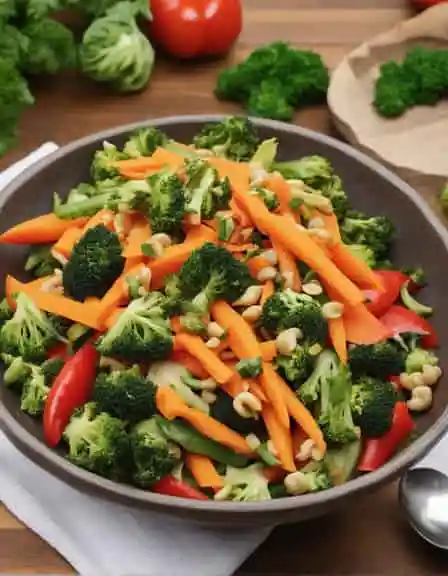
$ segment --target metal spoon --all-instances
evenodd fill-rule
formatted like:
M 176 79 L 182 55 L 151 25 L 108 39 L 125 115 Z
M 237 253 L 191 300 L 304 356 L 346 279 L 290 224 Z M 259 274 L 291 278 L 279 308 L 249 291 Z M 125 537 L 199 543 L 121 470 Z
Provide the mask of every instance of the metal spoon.
M 399 488 L 399 501 L 411 526 L 420 536 L 434 546 L 444 549 L 448 549 L 448 476 L 436 470 L 428 468 L 416 468 L 407 471 L 400 481 Z

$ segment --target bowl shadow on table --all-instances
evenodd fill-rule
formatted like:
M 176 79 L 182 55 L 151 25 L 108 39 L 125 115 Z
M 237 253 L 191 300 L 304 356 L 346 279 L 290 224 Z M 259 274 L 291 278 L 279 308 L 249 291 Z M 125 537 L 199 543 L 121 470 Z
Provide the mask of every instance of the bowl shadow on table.
M 310 154 L 321 154 L 329 158 L 342 178 L 355 207 L 372 214 L 384 214 L 396 220 L 400 241 L 395 252 L 398 265 L 423 265 L 428 273 L 429 285 L 424 296 L 439 312 L 433 319 L 443 345 L 441 356 L 441 368 L 448 371 L 448 326 L 442 319 L 447 306 L 448 278 L 441 263 L 448 262 L 447 249 L 431 222 L 423 216 L 419 208 L 398 191 L 396 187 L 366 165 L 356 161 L 342 150 L 331 146 L 318 136 L 298 134 L 287 127 L 280 131 L 273 127 L 263 126 L 260 130 L 260 137 L 280 136 L 280 158 L 287 160 Z M 58 191 L 63 195 L 75 185 L 88 178 L 88 166 L 92 155 L 105 137 L 120 146 L 127 136 L 118 133 L 102 135 L 71 152 L 70 157 L 61 157 L 38 172 L 33 180 L 26 181 L 4 204 L 0 213 L 1 230 L 50 209 L 52 191 Z M 260 505 L 258 509 L 236 511 L 236 507 L 223 514 L 215 512 L 189 514 L 188 510 L 180 510 L 173 502 L 160 504 L 159 510 L 202 521 L 237 523 L 242 527 L 247 524 L 259 526 L 297 521 L 330 512 L 337 505 L 345 506 L 336 518 L 345 518 L 345 511 L 350 509 L 351 486 L 335 501 L 326 501 L 327 494 L 322 494 L 307 508 L 294 500 L 282 511 Z M 18 399 L 8 390 L 0 386 L 0 400 L 15 428 L 14 436 L 20 448 L 41 465 L 65 480 L 74 480 L 68 466 L 62 466 L 43 454 L 42 426 L 20 412 Z M 0 270 L 2 274 L 9 273 L 23 280 L 24 248 L 4 246 L 1 251 Z M 184 120 L 179 123 L 159 124 L 171 137 L 185 142 L 190 141 L 201 125 L 196 117 L 195 121 Z M 436 400 L 432 411 L 418 419 L 418 428 L 424 432 L 440 417 L 447 403 L 448 389 L 440 386 L 436 395 Z M 136 504 L 137 498 L 110 493 L 93 487 L 85 474 L 82 489 L 89 489 L 97 495 Z M 33 437 L 33 445 L 29 443 L 28 436 Z M 139 504 L 148 504 L 141 499 Z

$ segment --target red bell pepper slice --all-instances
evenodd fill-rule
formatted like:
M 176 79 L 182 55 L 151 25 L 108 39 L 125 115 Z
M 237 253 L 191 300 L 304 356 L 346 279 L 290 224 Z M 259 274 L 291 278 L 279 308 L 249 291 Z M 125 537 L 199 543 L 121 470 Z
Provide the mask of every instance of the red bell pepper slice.
M 387 327 L 396 335 L 407 333 L 419 334 L 423 336 L 421 342 L 422 347 L 427 348 L 434 348 L 438 346 L 438 338 L 434 329 L 429 322 L 414 312 L 402 306 L 394 305 L 380 318 L 381 322 Z
M 96 371 L 99 355 L 93 343 L 89 341 L 80 348 L 66 363 L 52 385 L 45 404 L 43 418 L 44 437 L 49 446 L 56 447 L 62 438 L 62 434 L 76 408 L 85 404 L 91 397 L 96 377 Z
M 376 289 L 362 290 L 369 302 L 366 305 L 367 309 L 376 317 L 380 317 L 387 312 L 399 297 L 401 286 L 410 278 L 399 271 L 387 270 L 377 270 L 374 274 L 378 277 L 384 288 L 383 292 Z
M 391 428 L 385 435 L 379 438 L 374 438 L 366 440 L 364 451 L 357 469 L 362 472 L 372 472 L 382 466 L 390 457 L 394 455 L 400 445 L 409 435 L 415 428 L 415 424 L 405 403 L 403 402 L 397 402 L 394 409 L 394 413 Z
M 152 491 L 159 494 L 197 500 L 208 500 L 209 498 L 204 494 L 187 483 L 178 480 L 171 475 L 167 475 L 152 486 Z
M 60 343 L 50 349 L 47 353 L 47 359 L 60 359 L 58 358 L 65 359 L 69 354 L 69 348 L 67 344 L 63 343 Z

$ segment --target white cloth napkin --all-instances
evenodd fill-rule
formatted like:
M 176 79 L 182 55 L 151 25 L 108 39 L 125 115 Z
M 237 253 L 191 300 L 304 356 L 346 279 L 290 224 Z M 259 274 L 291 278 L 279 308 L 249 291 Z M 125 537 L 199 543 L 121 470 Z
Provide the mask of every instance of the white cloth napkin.
M 146 511 L 135 510 L 116 504 L 112 504 L 84 494 L 55 478 L 28 460 L 0 432 L 0 500 L 12 513 L 53 547 L 83 576 L 229 576 L 270 533 L 270 529 L 247 531 L 203 528 L 185 521 L 173 519 Z M 59 148 L 55 143 L 47 143 L 0 174 L 0 190 L 29 166 Z

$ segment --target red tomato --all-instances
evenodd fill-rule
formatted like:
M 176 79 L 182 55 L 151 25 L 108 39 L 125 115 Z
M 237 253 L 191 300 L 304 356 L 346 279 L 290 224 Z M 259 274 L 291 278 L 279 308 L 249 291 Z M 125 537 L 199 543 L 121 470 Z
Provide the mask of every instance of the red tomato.
M 150 29 L 152 39 L 173 56 L 186 59 L 202 56 L 211 56 L 220 55 L 226 52 L 239 36 L 242 28 L 242 9 L 240 0 L 151 0 L 150 6 L 153 16 Z

